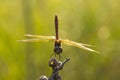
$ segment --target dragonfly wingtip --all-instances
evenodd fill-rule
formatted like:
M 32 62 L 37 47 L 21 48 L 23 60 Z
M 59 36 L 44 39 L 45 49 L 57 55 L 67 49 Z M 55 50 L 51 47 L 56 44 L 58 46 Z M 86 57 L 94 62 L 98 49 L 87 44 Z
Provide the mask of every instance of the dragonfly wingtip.
M 25 36 L 29 36 L 31 34 L 25 34 Z
M 94 51 L 94 52 L 99 54 L 101 52 L 97 51 Z
M 17 40 L 17 42 L 26 42 L 26 40 Z

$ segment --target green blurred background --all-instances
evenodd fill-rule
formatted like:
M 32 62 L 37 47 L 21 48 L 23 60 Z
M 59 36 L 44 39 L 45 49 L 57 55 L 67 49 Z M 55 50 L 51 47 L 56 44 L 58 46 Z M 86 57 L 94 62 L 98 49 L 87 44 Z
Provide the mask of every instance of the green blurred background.
M 64 68 L 65 69 L 59 72 L 63 76 L 63 80 L 120 80 L 120 48 L 119 50 L 120 44 L 120 0 L 63 0 L 9 0 L 0 0 L 0 80 L 34 80 L 38 79 L 40 75 L 50 76 L 51 72 L 51 68 L 47 65 L 50 58 L 50 56 L 53 52 L 53 43 L 42 43 L 38 42 L 34 43 L 25 43 L 17 42 L 17 40 L 24 39 L 24 36 L 26 33 L 40 35 L 55 35 L 54 30 L 54 15 L 57 14 L 59 18 L 59 33 L 62 38 L 65 38 L 79 42 L 86 43 L 94 45 L 93 49 L 100 51 L 100 54 L 93 53 L 88 51 L 62 44 L 64 50 L 62 54 L 63 58 L 70 57 L 71 61 L 66 64 Z

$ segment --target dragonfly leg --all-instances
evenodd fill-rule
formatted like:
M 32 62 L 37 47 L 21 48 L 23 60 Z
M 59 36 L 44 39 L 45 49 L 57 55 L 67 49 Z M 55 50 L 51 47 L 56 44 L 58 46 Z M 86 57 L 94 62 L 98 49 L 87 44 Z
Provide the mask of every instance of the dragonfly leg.
M 58 58 L 60 62 L 63 58 L 60 54 L 57 56 L 60 58 Z
M 53 58 L 51 57 L 56 57 L 56 54 L 54 53 L 52 53 L 50 57 Z

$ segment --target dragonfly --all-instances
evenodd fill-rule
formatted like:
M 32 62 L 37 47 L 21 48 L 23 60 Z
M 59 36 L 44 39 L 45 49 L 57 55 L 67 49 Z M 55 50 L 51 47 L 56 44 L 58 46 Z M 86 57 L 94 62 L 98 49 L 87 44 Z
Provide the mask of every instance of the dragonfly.
M 54 22 L 55 26 L 55 36 L 49 36 L 35 35 L 28 34 L 24 35 L 31 38 L 30 39 L 26 39 L 20 40 L 18 41 L 25 42 L 54 42 L 54 53 L 58 55 L 60 55 L 61 54 L 63 50 L 61 45 L 62 43 L 73 46 L 83 49 L 89 51 L 97 53 L 99 53 L 99 52 L 88 47 L 92 46 L 92 45 L 81 43 L 76 42 L 68 39 L 65 39 L 59 38 L 58 25 L 58 17 L 56 14 L 55 16 Z

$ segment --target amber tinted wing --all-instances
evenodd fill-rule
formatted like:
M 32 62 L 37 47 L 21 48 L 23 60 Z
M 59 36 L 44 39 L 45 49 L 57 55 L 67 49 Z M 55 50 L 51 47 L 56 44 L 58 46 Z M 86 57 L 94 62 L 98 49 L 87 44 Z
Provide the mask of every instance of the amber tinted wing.
M 28 34 L 24 35 L 27 36 L 31 38 L 32 39 L 27 39 L 19 40 L 17 41 L 24 42 L 42 42 L 55 41 L 55 37 L 53 36 L 47 36 L 35 35 Z
M 48 36 L 36 35 L 27 34 L 24 36 L 33 37 L 31 38 L 35 38 L 48 39 L 55 39 L 55 36 Z
M 78 43 L 70 40 L 64 39 L 60 40 L 65 44 L 77 47 L 83 49 L 93 52 L 99 53 L 99 52 L 94 50 L 87 47 L 85 46 L 92 46 L 88 44 Z

